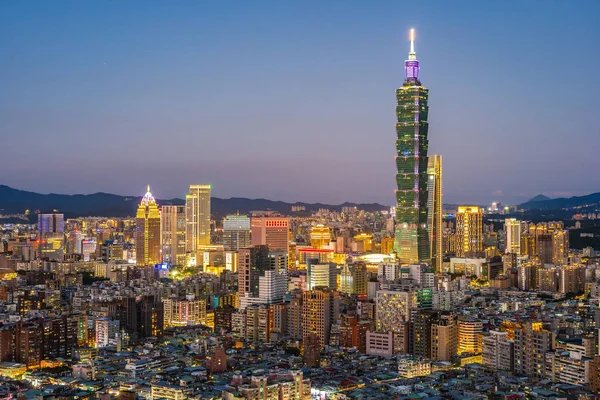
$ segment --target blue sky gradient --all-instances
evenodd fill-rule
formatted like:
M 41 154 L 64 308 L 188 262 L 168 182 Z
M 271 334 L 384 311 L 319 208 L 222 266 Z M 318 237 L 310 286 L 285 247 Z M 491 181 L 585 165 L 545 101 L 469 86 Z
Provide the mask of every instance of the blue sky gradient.
M 519 202 L 542 192 L 552 196 L 582 194 L 600 191 L 598 148 L 600 144 L 600 1 L 591 0 L 563 1 L 224 1 L 44 1 L 0 2 L 0 129 L 1 183 L 27 190 L 61 193 L 107 192 L 142 195 L 148 182 L 157 198 L 182 197 L 190 183 L 211 183 L 216 197 L 263 197 L 277 200 L 340 203 L 344 201 L 394 203 L 395 88 L 401 85 L 410 27 L 417 29 L 416 52 L 421 64 L 421 80 L 430 90 L 430 152 L 443 155 L 445 203 Z

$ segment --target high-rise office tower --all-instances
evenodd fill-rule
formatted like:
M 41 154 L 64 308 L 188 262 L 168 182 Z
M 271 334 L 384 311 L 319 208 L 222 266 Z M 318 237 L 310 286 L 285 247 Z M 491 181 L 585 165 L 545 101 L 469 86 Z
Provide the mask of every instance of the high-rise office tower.
M 271 269 L 271 265 L 268 246 L 261 245 L 250 248 L 244 248 L 239 250 L 238 259 L 238 292 L 241 297 L 247 294 L 255 297 L 259 296 L 259 277 L 265 274 L 264 272 Z
M 289 239 L 289 218 L 277 214 L 265 213 L 252 214 L 251 221 L 251 242 L 252 246 L 267 245 L 270 250 L 282 250 L 288 253 Z
M 329 343 L 329 337 L 332 324 L 336 321 L 339 316 L 339 293 L 328 289 L 316 289 L 303 293 L 302 304 L 302 327 L 303 339 L 306 340 L 310 336 L 314 334 L 318 337 L 319 349 L 323 349 L 325 345 Z
M 362 263 L 357 263 L 353 264 L 344 264 L 341 269 L 340 276 L 340 291 L 344 293 L 362 295 L 367 294 L 367 290 L 368 274 L 366 264 Z
M 251 235 L 250 237 L 251 229 L 250 218 L 245 215 L 229 215 L 223 219 L 223 239 L 224 249 L 228 251 L 237 251 L 241 248 L 251 247 Z
M 569 251 L 569 231 L 560 229 L 553 232 L 552 253 L 552 262 L 555 264 L 560 265 L 565 263 L 567 259 Z
M 42 258 L 47 258 L 51 260 L 61 260 L 64 258 L 65 250 L 64 223 L 64 214 L 51 213 L 53 214 L 38 214 L 38 231 L 40 240 L 38 249 L 39 257 Z
M 38 214 L 38 233 L 42 234 L 53 233 L 64 233 L 64 214 L 50 213 L 52 214 Z
M 195 252 L 203 247 L 210 244 L 210 237 L 211 231 L 210 227 L 211 197 L 211 185 L 190 185 L 190 193 L 186 195 L 186 252 Z
M 456 233 L 458 242 L 457 244 L 456 253 L 457 257 L 471 257 L 480 255 L 483 250 L 483 222 L 482 224 L 483 211 L 480 207 L 474 206 L 459 206 L 456 215 Z
M 396 180 L 396 211 L 395 248 L 400 263 L 412 264 L 428 261 L 430 255 L 427 223 L 428 201 L 427 185 L 428 177 L 427 171 L 428 165 L 427 153 L 428 149 L 428 89 L 422 86 L 418 76 L 419 70 L 419 65 L 414 48 L 414 30 L 410 31 L 410 50 L 408 58 L 405 62 L 405 78 L 402 87 L 396 90 L 397 105 L 396 110 L 397 119 L 396 128 L 397 135 L 396 146 L 396 165 L 397 169 Z
M 513 253 L 519 255 L 521 254 L 521 221 L 517 220 L 514 218 L 506 218 L 505 221 L 505 232 L 506 236 L 505 247 L 505 253 Z
M 326 287 L 332 289 L 337 289 L 337 266 L 333 262 L 321 264 L 315 259 L 307 261 L 307 281 L 308 289 L 314 289 L 318 287 Z
M 170 264 L 183 266 L 185 263 L 185 235 L 186 229 L 185 210 L 185 206 L 179 206 L 167 205 L 162 207 L 161 212 L 161 237 L 162 257 L 163 261 Z
M 267 304 L 275 304 L 283 302 L 284 297 L 287 292 L 287 275 L 278 274 L 275 270 L 266 270 L 263 275 L 259 277 L 259 297 L 261 301 Z
M 427 225 L 429 230 L 430 252 L 430 259 L 436 273 L 442 273 L 443 250 L 442 245 L 443 241 L 442 206 L 442 157 L 438 155 L 433 155 L 428 157 L 428 214 Z
M 150 186 L 147 191 L 138 207 L 136 218 L 136 264 L 144 266 L 155 265 L 161 261 L 160 253 L 161 247 L 160 214 L 156 201 L 150 192 Z

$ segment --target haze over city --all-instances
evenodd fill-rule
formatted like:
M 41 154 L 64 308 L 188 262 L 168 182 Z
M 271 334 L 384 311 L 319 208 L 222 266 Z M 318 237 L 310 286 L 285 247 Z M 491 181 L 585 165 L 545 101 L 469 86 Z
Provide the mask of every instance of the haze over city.
M 600 167 L 596 153 L 600 140 L 597 116 L 600 89 L 599 2 L 535 2 L 430 2 L 413 4 L 397 1 L 359 2 L 243 2 L 234 4 L 185 1 L 113 2 L 110 8 L 100 1 L 4 2 L 0 16 L 1 54 L 0 134 L 3 145 L 3 184 L 37 192 L 78 193 L 106 192 L 136 196 L 149 182 L 157 198 L 183 197 L 190 182 L 211 182 L 215 197 L 263 197 L 275 200 L 340 203 L 346 201 L 394 204 L 395 89 L 403 82 L 409 27 L 417 30 L 416 49 L 421 65 L 421 77 L 430 91 L 430 153 L 444 155 L 444 203 L 518 203 L 542 192 L 552 197 L 577 195 L 598 191 L 600 177 L 590 173 Z

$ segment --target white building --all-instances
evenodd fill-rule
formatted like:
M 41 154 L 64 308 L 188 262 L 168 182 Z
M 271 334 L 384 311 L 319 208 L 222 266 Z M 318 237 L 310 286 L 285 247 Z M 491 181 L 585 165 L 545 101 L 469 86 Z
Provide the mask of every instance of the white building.
M 398 372 L 401 378 L 408 379 L 421 376 L 429 375 L 431 372 L 431 361 L 427 359 L 421 358 L 417 358 L 410 357 L 399 359 L 398 364 Z
M 120 326 L 120 320 L 113 320 L 109 318 L 101 318 L 96 320 L 96 326 L 95 324 L 96 334 L 96 347 L 105 347 L 107 346 L 116 345 L 117 336 L 119 332 Z
M 378 279 L 384 279 L 388 281 L 394 281 L 400 277 L 400 267 L 398 263 L 383 262 L 378 265 Z
M 414 280 L 423 288 L 433 288 L 435 284 L 434 277 L 434 268 L 425 264 L 416 264 L 414 265 L 409 265 L 408 268 L 409 273 L 407 278 Z
M 545 357 L 546 365 L 546 369 L 545 378 L 558 382 L 586 386 L 590 381 L 590 377 L 591 359 L 583 357 L 581 353 L 573 351 L 562 351 L 558 350 L 555 352 L 548 352 Z
M 328 263 L 326 264 L 320 264 L 310 265 L 308 271 L 309 290 L 319 287 L 326 287 L 335 290 L 337 289 L 337 267 L 335 263 Z
M 259 277 L 259 295 L 255 297 L 247 293 L 243 296 L 240 297 L 240 310 L 245 310 L 248 306 L 264 304 L 279 304 L 283 302 L 284 297 L 288 290 L 288 278 L 286 274 L 280 274 L 273 270 L 267 270 L 264 275 Z
M 514 362 L 514 342 L 507 340 L 508 332 L 495 331 L 491 330 L 488 335 L 484 335 L 482 339 L 482 364 L 487 368 L 493 371 L 512 371 Z
M 263 300 L 264 303 L 269 304 L 276 304 L 281 303 L 288 289 L 287 278 L 287 274 L 280 274 L 272 270 L 267 270 L 264 275 L 259 277 L 259 298 Z

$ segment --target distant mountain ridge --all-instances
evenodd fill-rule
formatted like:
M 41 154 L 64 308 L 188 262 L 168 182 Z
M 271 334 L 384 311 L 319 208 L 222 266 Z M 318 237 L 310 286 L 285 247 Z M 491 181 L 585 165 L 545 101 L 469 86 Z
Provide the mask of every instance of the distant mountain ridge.
M 31 211 L 51 212 L 54 208 L 70 217 L 88 216 L 115 217 L 133 216 L 143 196 L 123 196 L 101 192 L 87 195 L 78 194 L 74 195 L 56 194 L 43 194 L 16 189 L 0 184 L 0 214 L 22 214 L 27 208 Z M 312 211 L 321 208 L 340 211 L 344 206 L 355 207 L 368 211 L 377 211 L 390 209 L 389 207 L 374 203 L 344 203 L 337 205 L 318 203 L 291 203 L 262 199 L 252 199 L 235 197 L 227 199 L 212 197 L 211 202 L 211 213 L 216 216 L 221 217 L 231 213 L 247 213 L 258 210 L 268 210 L 275 211 L 285 214 L 290 214 L 292 205 L 305 206 L 307 211 Z M 157 201 L 159 205 L 184 205 L 186 200 L 176 198 Z
M 594 193 L 582 196 L 575 196 L 568 198 L 560 198 L 550 199 L 543 195 L 539 195 L 528 201 L 518 206 L 520 209 L 529 210 L 557 210 L 561 209 L 584 208 L 597 206 L 600 202 L 600 192 Z M 542 196 L 546 200 L 539 200 Z
M 532 202 L 538 202 L 543 201 L 552 200 L 551 198 L 542 194 L 538 194 L 538 195 L 527 201 L 527 203 Z

